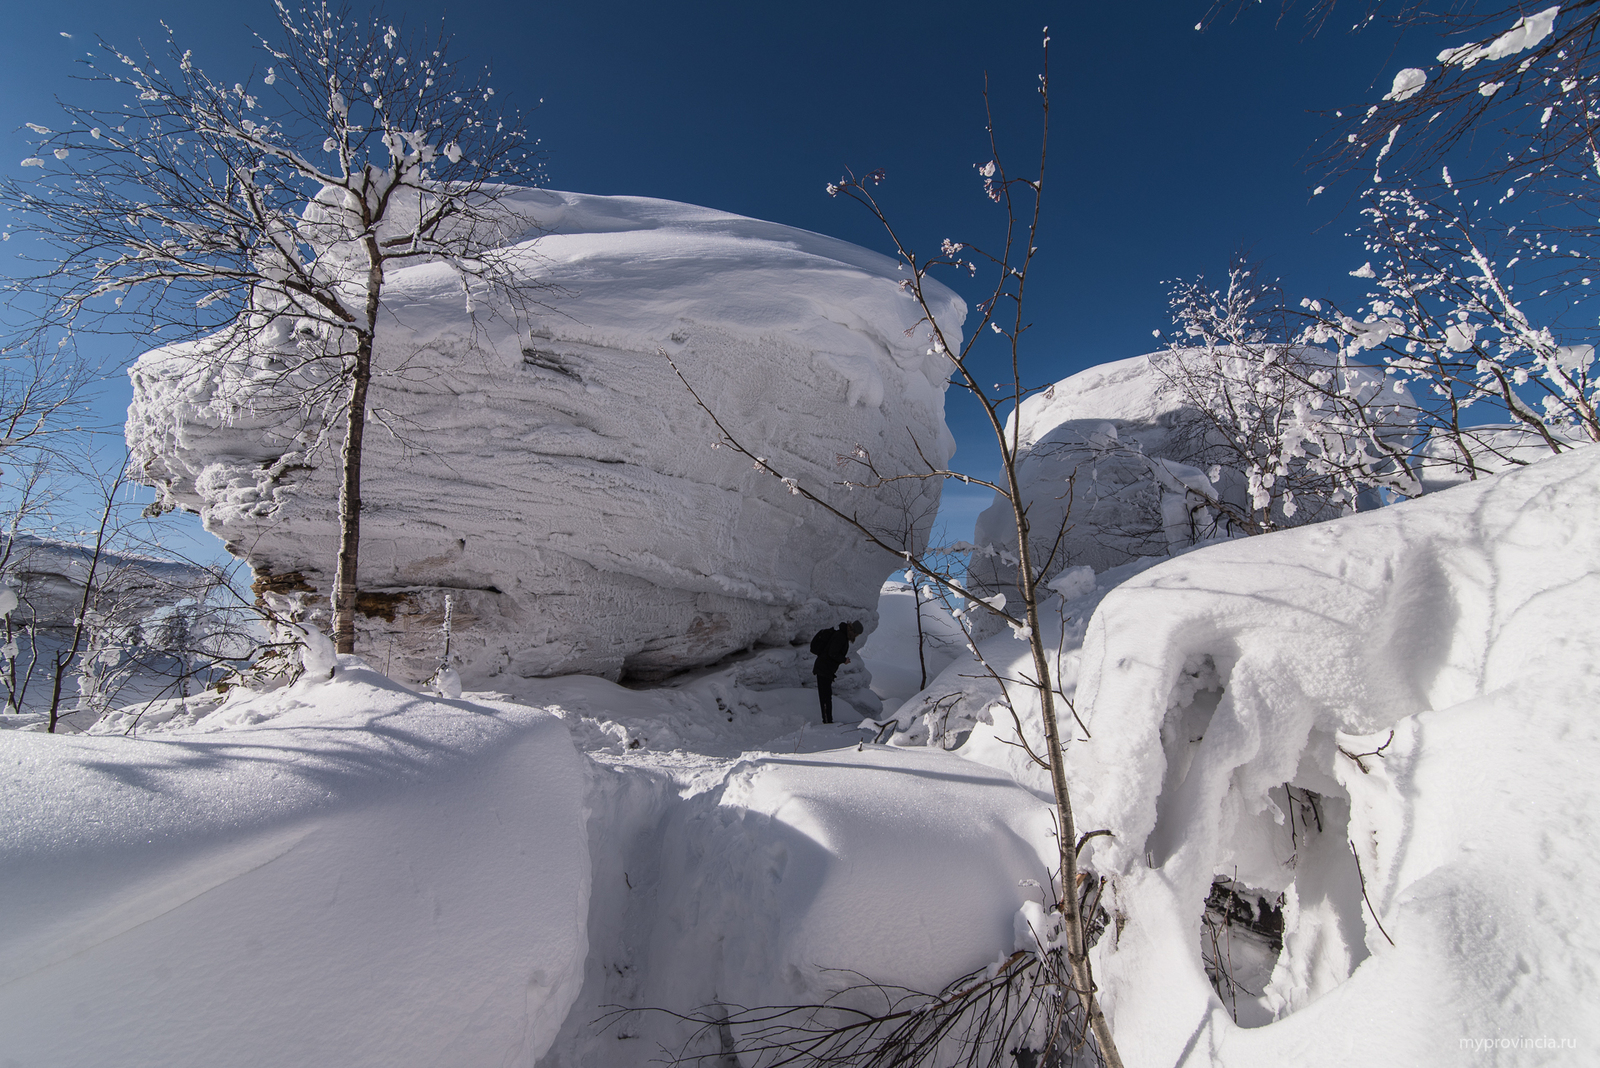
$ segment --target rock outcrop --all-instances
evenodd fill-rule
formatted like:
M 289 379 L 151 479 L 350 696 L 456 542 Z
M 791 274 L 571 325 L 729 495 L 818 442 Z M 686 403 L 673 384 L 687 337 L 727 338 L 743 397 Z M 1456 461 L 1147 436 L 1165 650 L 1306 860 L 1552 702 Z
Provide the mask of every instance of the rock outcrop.
M 1067 378 L 1024 401 L 1012 416 L 1019 446 L 1018 474 L 1029 509 L 1030 541 L 1036 566 L 1050 560 L 1049 575 L 1071 566 L 1090 566 L 1096 573 L 1143 558 L 1165 556 L 1203 542 L 1246 533 L 1228 517 L 1250 514 L 1252 485 L 1239 448 L 1220 433 L 1229 419 L 1204 415 L 1182 383 L 1186 376 L 1203 376 L 1215 361 L 1204 349 L 1180 349 L 1101 364 Z M 1004 591 L 1014 588 L 1017 538 L 1010 503 L 998 497 L 976 520 L 971 575 L 978 588 Z M 1308 477 L 1297 484 L 1296 512 L 1286 514 L 1276 502 L 1274 517 L 1284 526 L 1329 520 L 1350 510 L 1348 501 L 1316 494 L 1323 486 Z M 1369 399 L 1385 388 L 1407 405 L 1410 398 L 1369 367 L 1338 368 L 1334 354 L 1297 346 L 1292 355 L 1305 367 L 1325 366 L 1347 376 Z M 1374 418 L 1386 418 L 1382 433 L 1403 439 L 1412 433 L 1408 419 L 1374 407 Z M 1327 418 L 1326 428 L 1337 428 L 1335 419 L 1308 406 L 1293 416 L 1309 428 Z M 1285 416 L 1283 433 L 1287 439 L 1293 421 Z M 1288 405 L 1279 399 L 1265 399 L 1263 405 Z M 1298 472 L 1305 460 L 1289 461 Z
M 955 448 L 942 418 L 946 368 L 922 338 L 918 310 L 890 259 L 815 233 L 673 202 L 526 190 L 509 201 L 527 231 L 512 244 L 536 305 L 517 313 L 489 306 L 442 263 L 425 263 L 392 272 L 386 284 L 364 465 L 358 651 L 400 678 L 425 679 L 439 663 L 446 598 L 452 603 L 452 649 L 465 678 L 586 672 L 614 677 L 661 677 L 756 645 L 787 646 L 842 618 L 874 619 L 879 586 L 895 561 L 727 447 L 667 361 L 668 354 L 728 429 L 773 464 L 877 527 L 926 529 L 938 502 L 931 482 L 903 500 L 843 486 L 839 457 L 862 447 L 882 466 L 911 467 L 919 449 L 939 463 Z M 200 346 L 173 346 L 146 354 L 136 365 L 127 433 L 137 461 L 168 504 L 192 509 L 256 571 L 259 590 L 304 594 L 308 605 L 322 604 L 331 584 L 337 539 L 337 441 L 316 383 L 281 358 L 303 341 L 285 323 L 229 351 L 227 360 L 199 359 Z M 958 327 L 966 309 L 955 295 L 939 290 L 945 328 Z

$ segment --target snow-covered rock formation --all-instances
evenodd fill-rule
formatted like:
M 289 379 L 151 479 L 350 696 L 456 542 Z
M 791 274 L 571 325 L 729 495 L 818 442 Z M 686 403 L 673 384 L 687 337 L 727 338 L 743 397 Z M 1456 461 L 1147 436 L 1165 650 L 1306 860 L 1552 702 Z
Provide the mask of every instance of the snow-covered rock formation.
M 1030 518 L 1035 537 L 1047 551 L 1070 508 L 1073 523 L 1058 555 L 1064 561 L 1102 571 L 1139 557 L 1165 555 L 1170 549 L 1162 509 L 1164 491 L 1172 492 L 1158 476 L 1167 472 L 1160 460 L 1177 461 L 1179 466 L 1195 459 L 1195 445 L 1176 432 L 1186 405 L 1152 362 L 1160 356 L 1139 356 L 1096 366 L 1062 380 L 1043 393 L 1027 398 L 1010 418 L 1020 424 L 1006 429 L 1019 435 L 1019 476 L 1031 501 Z M 1015 551 L 1016 533 L 1009 503 L 998 499 L 977 518 L 974 543 Z M 980 556 L 974 560 L 975 569 L 993 586 L 1012 583 L 1008 561 Z M 1075 475 L 1071 496 L 1067 495 L 1068 477 Z
M 1331 519 L 1350 510 L 1346 483 L 1317 475 L 1305 451 L 1318 452 L 1334 441 L 1358 453 L 1365 447 L 1361 428 L 1342 424 L 1343 412 L 1302 390 L 1299 395 L 1279 393 L 1292 378 L 1261 383 L 1273 392 L 1260 398 L 1249 392 L 1249 375 L 1262 373 L 1258 364 L 1202 349 L 1177 349 L 1111 362 L 1080 372 L 1025 400 L 1011 418 L 1019 440 L 1019 475 L 1028 505 L 1036 563 L 1054 553 L 1051 571 L 1085 565 L 1099 572 L 1145 557 L 1160 557 L 1208 540 L 1240 533 L 1239 520 L 1265 508 L 1279 527 Z M 1004 589 L 1014 582 L 1015 529 L 1010 503 L 999 498 L 977 519 L 974 542 L 988 551 L 973 558 L 973 574 L 980 588 Z M 1372 401 L 1386 385 L 1390 405 L 1410 399 L 1370 368 L 1338 366 L 1335 355 L 1310 347 L 1292 349 L 1286 356 L 1306 373 L 1348 376 L 1350 391 Z M 1402 411 L 1371 404 L 1364 416 L 1380 423 L 1383 437 L 1409 437 L 1409 419 Z M 1225 382 L 1227 398 L 1212 403 L 1251 406 L 1251 411 L 1202 413 L 1194 398 L 1199 387 L 1222 390 Z
M 453 603 L 453 650 L 467 678 L 576 672 L 656 678 L 757 644 L 785 646 L 843 618 L 873 620 L 879 587 L 894 562 L 732 450 L 715 448 L 718 432 L 667 363 L 668 354 L 731 432 L 782 469 L 883 527 L 903 528 L 906 514 L 932 516 L 938 488 L 931 483 L 909 502 L 841 488 L 837 458 L 863 446 L 882 464 L 914 463 L 918 446 L 938 463 L 955 447 L 943 421 L 944 366 L 913 330 L 919 314 L 887 258 L 814 233 L 673 202 L 528 190 L 509 200 L 525 232 L 512 246 L 538 305 L 531 313 L 498 313 L 441 263 L 394 270 L 387 282 L 364 464 L 359 649 L 401 678 L 427 678 L 438 662 L 446 597 Z M 255 569 L 261 590 L 302 593 L 319 605 L 331 583 L 336 543 L 336 442 L 310 407 L 316 383 L 286 373 L 282 354 L 316 342 L 283 325 L 218 366 L 198 360 L 193 345 L 151 351 L 136 364 L 127 436 L 147 479 L 162 488 L 167 503 L 192 509 Z M 936 291 L 946 329 L 958 328 L 965 308 L 952 293 Z
M 83 731 L 113 702 L 129 703 L 180 689 L 182 679 L 210 678 L 199 662 L 201 649 L 237 651 L 223 635 L 241 625 L 234 615 L 205 602 L 217 579 L 205 569 L 185 563 L 18 533 L 13 536 L 0 535 L 0 728 L 44 728 L 53 699 L 62 715 L 61 730 Z M 58 656 L 68 664 L 62 693 L 54 693 L 54 674 Z M 80 616 L 85 624 L 75 636 Z

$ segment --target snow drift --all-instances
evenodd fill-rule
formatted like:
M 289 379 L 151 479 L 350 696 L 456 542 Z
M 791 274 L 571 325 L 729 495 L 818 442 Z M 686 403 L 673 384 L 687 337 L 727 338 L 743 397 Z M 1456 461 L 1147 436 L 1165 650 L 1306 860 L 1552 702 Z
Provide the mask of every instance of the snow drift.
M 1113 831 L 1089 841 L 1084 857 L 1111 879 L 1113 924 L 1097 949 L 1096 973 L 1128 1064 L 1244 1066 L 1391 1063 L 1447 1066 L 1482 1053 L 1498 1064 L 1549 1063 L 1553 1052 L 1594 1047 L 1600 928 L 1587 904 L 1600 811 L 1592 770 L 1600 758 L 1595 696 L 1600 684 L 1600 449 L 1585 448 L 1374 512 L 1093 572 L 1084 565 L 1062 573 L 1041 613 L 1046 645 L 1060 650 L 1057 684 L 1082 721 L 1063 721 L 1079 829 Z M 1006 692 L 966 655 L 899 707 L 897 744 L 943 746 L 1007 772 L 1045 797 L 1049 780 L 1018 751 L 1014 706 L 1027 739 L 1041 737 L 1037 701 L 1018 686 Z M 1003 678 L 1031 670 L 1026 645 L 1004 632 L 978 646 Z
M 521 705 L 432 701 L 395 685 L 350 658 L 336 680 L 233 699 L 193 727 L 145 739 L 0 732 L 0 811 L 0 1033 L 7 1062 L 39 1066 L 396 1065 L 532 1064 L 549 1047 L 582 985 L 589 872 L 583 765 L 559 719 Z
M 1543 1062 L 1551 1049 L 1593 1048 L 1600 1036 L 1595 1014 L 1600 927 L 1589 904 L 1600 804 L 1592 773 L 1600 754 L 1595 702 L 1600 676 L 1600 449 L 1586 448 L 1499 476 L 1330 524 L 1212 547 L 1150 569 L 1106 595 L 1089 626 L 1076 702 L 1092 738 L 1069 749 L 1082 826 L 1115 831 L 1092 844 L 1094 866 L 1113 877 L 1122 932 L 1100 945 L 1098 975 L 1128 1063 L 1215 1065 L 1451 1064 L 1491 1049 L 1506 1063 Z M 1267 902 L 1283 895 L 1282 952 L 1217 997 L 1199 946 L 1206 900 L 1217 878 Z
M 894 529 L 937 508 L 936 483 L 901 501 L 838 488 L 837 457 L 862 446 L 885 465 L 915 464 L 917 446 L 938 463 L 954 450 L 942 417 L 946 366 L 914 332 L 918 305 L 898 288 L 893 260 L 814 233 L 673 202 L 528 190 L 508 200 L 524 231 L 511 247 L 540 307 L 513 315 L 488 303 L 441 263 L 423 263 L 392 272 L 386 285 L 364 466 L 360 618 L 361 646 L 398 677 L 420 680 L 435 670 L 445 598 L 451 601 L 463 677 L 589 673 L 653 678 L 754 645 L 787 645 L 843 618 L 871 619 L 891 558 L 864 550 L 850 531 L 726 449 L 661 354 L 670 354 L 706 401 L 744 442 L 814 487 L 826 487 L 869 523 Z M 323 597 L 330 586 L 336 536 L 336 449 L 304 402 L 320 384 L 286 372 L 283 355 L 321 342 L 280 321 L 215 368 L 191 344 L 151 351 L 136 364 L 127 438 L 146 476 L 172 504 L 192 509 L 255 569 L 262 589 Z M 934 298 L 946 330 L 960 327 L 964 305 L 940 288 Z

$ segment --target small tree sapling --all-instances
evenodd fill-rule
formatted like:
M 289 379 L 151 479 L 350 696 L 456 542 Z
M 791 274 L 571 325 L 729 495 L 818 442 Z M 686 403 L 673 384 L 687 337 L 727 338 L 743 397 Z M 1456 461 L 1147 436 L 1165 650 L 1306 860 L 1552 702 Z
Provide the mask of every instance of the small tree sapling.
M 855 531 L 868 544 L 898 556 L 912 573 L 995 618 L 1030 646 L 1033 675 L 1001 682 L 1025 689 L 1039 705 L 1045 736 L 1029 749 L 1049 770 L 1058 824 L 1059 880 L 1049 905 L 1061 928 L 1055 958 L 1045 946 L 1027 958 L 1049 971 L 1053 981 L 1070 990 L 1105 1064 L 1120 1068 L 1120 1056 L 1099 1000 L 1089 959 L 1091 936 L 1079 890 L 1095 881 L 1079 871 L 1078 852 L 1082 845 L 1073 812 L 1056 709 L 1054 650 L 1046 646 L 1040 616 L 1041 602 L 1050 595 L 1044 578 L 1062 538 L 1055 537 L 1045 559 L 1035 559 L 1027 497 L 1019 473 L 1019 421 L 1004 415 L 1034 391 L 1021 380 L 1023 338 L 1029 327 L 1024 308 L 1030 269 L 1037 253 L 1044 175 L 1048 159 L 1049 103 L 1048 37 L 1038 90 L 1043 120 L 1036 175 L 1029 177 L 1008 171 L 989 121 L 990 160 L 979 168 L 984 194 L 1004 211 L 1002 240 L 991 249 L 945 239 L 937 255 L 923 258 L 901 237 L 874 192 L 885 176 L 878 170 L 859 178 L 849 175 L 828 186 L 828 193 L 860 203 L 882 225 L 906 273 L 902 287 L 917 303 L 930 352 L 946 358 L 954 384 L 978 403 L 1000 449 L 1001 473 L 996 481 L 977 480 L 926 460 L 920 471 L 880 471 L 864 448 L 840 460 L 857 472 L 843 483 L 847 490 L 881 492 L 912 481 L 957 479 L 990 487 L 1008 503 L 1017 534 L 1016 599 L 974 591 L 963 577 L 900 532 L 880 529 L 864 522 L 847 498 L 793 476 L 717 416 L 674 362 L 673 369 L 721 435 L 719 444 L 735 451 Z M 875 1049 L 852 1044 L 849 1063 L 895 1065 L 930 1064 L 941 1054 L 938 1038 L 950 1028 L 973 1025 L 965 1010 L 940 1018 L 938 1009 L 958 1002 L 935 997 L 930 1017 L 917 1015 L 908 1045 L 904 1029 L 893 1026 Z M 931 273 L 947 269 L 972 277 L 983 271 L 994 279 L 976 308 L 976 322 L 963 342 L 935 316 Z M 1010 381 L 990 390 L 974 348 L 990 334 L 1004 339 Z M 981 1038 L 963 1045 L 960 1064 L 989 1063 L 998 1047 Z M 803 1040 L 825 1055 L 787 1048 L 817 1064 L 842 1063 L 832 1045 Z M 1016 1020 L 982 1011 L 973 1016 L 1009 1030 Z M 1054 1043 L 1063 1015 L 1054 1015 L 1049 1029 Z M 879 1022 L 894 1025 L 903 1019 L 895 1010 Z

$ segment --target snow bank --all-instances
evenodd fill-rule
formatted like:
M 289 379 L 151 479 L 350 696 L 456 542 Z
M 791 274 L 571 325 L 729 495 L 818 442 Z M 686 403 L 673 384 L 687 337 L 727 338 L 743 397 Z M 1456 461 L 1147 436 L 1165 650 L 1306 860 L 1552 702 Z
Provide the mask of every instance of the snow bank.
M 620 768 L 611 786 L 603 850 L 625 846 L 628 851 L 597 870 L 596 894 L 614 893 L 605 944 L 596 947 L 591 986 L 580 1003 L 596 1007 L 587 1020 L 575 1012 L 548 1062 L 561 1068 L 595 1065 L 634 1068 L 659 1063 L 664 1053 L 716 1058 L 720 1041 L 738 1041 L 737 1023 L 725 1037 L 670 1016 L 812 1002 L 868 980 L 932 991 L 1014 949 L 1018 910 L 1038 898 L 1054 849 L 1050 808 L 1004 775 L 949 754 L 873 747 L 794 752 L 773 738 L 767 750 L 721 769 L 718 783 L 679 800 L 631 768 Z M 596 1026 L 589 1021 L 618 1006 L 654 1010 L 616 1015 Z M 827 737 L 837 746 L 840 728 L 817 728 L 802 737 Z
M 0 733 L 0 902 L 0 1033 L 8 1063 L 45 1066 L 408 1065 L 531 1064 L 547 1050 L 582 983 L 589 883 L 582 763 L 558 719 L 522 706 L 424 699 L 348 659 L 337 680 L 229 702 L 193 727 L 150 739 Z
M 730 451 L 712 449 L 717 433 L 659 353 L 669 352 L 707 402 L 746 443 L 810 486 L 826 488 L 867 523 L 899 529 L 906 515 L 934 514 L 937 484 L 928 483 L 903 502 L 838 487 L 837 457 L 862 445 L 884 467 L 915 465 L 917 446 L 941 464 L 955 447 L 942 419 L 946 366 L 911 329 L 921 315 L 889 259 L 814 233 L 668 201 L 524 190 L 509 199 L 530 228 L 513 252 L 540 305 L 513 315 L 470 293 L 443 264 L 425 263 L 393 271 L 387 284 L 363 480 L 361 648 L 400 678 L 429 677 L 438 661 L 444 597 L 454 600 L 455 647 L 469 683 L 502 673 L 529 676 L 575 672 L 655 678 L 756 644 L 785 645 L 845 618 L 871 621 L 891 557 L 864 551 L 857 536 Z M 336 532 L 334 442 L 314 449 L 322 424 L 309 400 L 320 383 L 283 358 L 321 343 L 277 322 L 215 374 L 190 346 L 155 350 L 136 364 L 127 436 L 146 477 L 249 560 L 265 589 L 323 595 L 330 584 Z M 965 306 L 942 288 L 933 296 L 946 329 L 959 328 Z
M 730 775 L 714 810 L 688 822 L 699 839 L 689 848 L 666 850 L 668 878 L 675 884 L 655 944 L 670 947 L 676 964 L 651 976 L 664 998 L 691 982 L 704 989 L 707 978 L 723 1002 L 751 1006 L 807 1003 L 845 985 L 833 969 L 849 969 L 876 982 L 932 990 L 1012 949 L 1014 917 L 1023 903 L 1039 897 L 1024 881 L 1044 882 L 1053 851 L 1051 811 L 1002 774 L 946 754 L 876 748 L 754 760 Z M 707 940 L 710 931 L 738 932 L 741 937 Z
M 1121 932 L 1101 942 L 1097 974 L 1128 1064 L 1246 1065 L 1459 1064 L 1472 1052 L 1502 1064 L 1546 1063 L 1553 1050 L 1596 1048 L 1600 929 L 1591 907 L 1600 806 L 1593 770 L 1600 758 L 1600 617 L 1600 449 L 1589 448 L 1370 514 L 1205 549 L 1132 577 L 1104 599 L 1089 625 L 1076 704 L 1093 739 L 1068 750 L 1081 827 L 1115 832 L 1091 843 L 1093 865 L 1113 877 Z M 1217 877 L 1262 908 L 1283 894 L 1282 952 L 1220 1000 L 1206 974 L 1230 963 L 1202 957 L 1204 906 Z
M 716 1058 L 723 1035 L 671 1016 L 819 998 L 868 978 L 934 990 L 1014 949 L 1019 906 L 1037 902 L 1054 849 L 1050 808 L 1007 776 L 945 752 L 857 746 L 864 733 L 842 723 L 819 726 L 815 691 L 775 685 L 769 650 L 727 667 L 651 689 L 630 689 L 593 677 L 517 680 L 516 699 L 548 708 L 567 722 L 578 745 L 595 760 L 589 797 L 591 840 L 590 950 L 583 989 L 541 1068 L 646 1068 L 679 1051 Z

